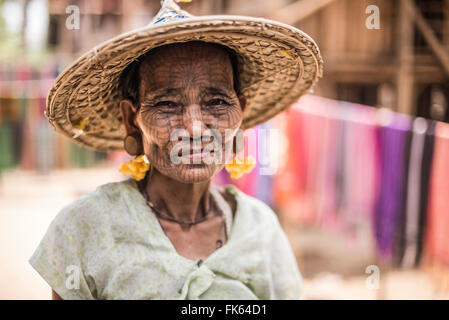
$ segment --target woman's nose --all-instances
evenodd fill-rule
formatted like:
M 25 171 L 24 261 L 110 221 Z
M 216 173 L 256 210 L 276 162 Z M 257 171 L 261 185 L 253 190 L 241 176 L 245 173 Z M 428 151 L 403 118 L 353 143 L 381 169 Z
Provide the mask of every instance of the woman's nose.
M 183 117 L 183 121 L 185 128 L 189 133 L 191 137 L 196 136 L 201 136 L 202 133 L 206 128 L 201 110 L 201 107 L 197 104 L 190 104 L 184 108 Z

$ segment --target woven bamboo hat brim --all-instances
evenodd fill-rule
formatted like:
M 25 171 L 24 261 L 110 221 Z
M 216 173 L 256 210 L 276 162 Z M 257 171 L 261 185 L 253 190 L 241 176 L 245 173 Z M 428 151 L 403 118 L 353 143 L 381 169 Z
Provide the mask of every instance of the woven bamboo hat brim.
M 172 3 L 170 7 L 171 12 L 169 16 L 161 10 L 149 26 L 122 34 L 96 47 L 82 56 L 58 76 L 51 89 L 47 99 L 46 116 L 55 129 L 83 146 L 100 151 L 123 149 L 123 142 L 125 131 L 119 106 L 122 98 L 119 82 L 123 70 L 138 57 L 156 47 L 179 42 L 198 41 L 217 43 L 236 51 L 242 92 L 247 97 L 247 104 L 243 115 L 242 130 L 266 121 L 287 108 L 301 96 L 311 90 L 322 73 L 322 60 L 318 47 L 310 37 L 296 28 L 282 23 L 260 18 L 224 15 L 193 17 Z

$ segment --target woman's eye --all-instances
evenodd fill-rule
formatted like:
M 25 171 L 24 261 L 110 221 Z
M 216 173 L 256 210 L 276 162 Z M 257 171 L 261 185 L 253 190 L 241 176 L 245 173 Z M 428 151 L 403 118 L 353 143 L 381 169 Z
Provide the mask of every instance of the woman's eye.
M 172 107 L 176 107 L 177 105 L 177 104 L 171 101 L 163 101 L 156 103 L 155 107 L 156 106 Z
M 211 100 L 208 104 L 209 105 L 214 105 L 212 106 L 221 105 L 228 105 L 228 104 L 225 100 L 221 99 L 215 99 Z

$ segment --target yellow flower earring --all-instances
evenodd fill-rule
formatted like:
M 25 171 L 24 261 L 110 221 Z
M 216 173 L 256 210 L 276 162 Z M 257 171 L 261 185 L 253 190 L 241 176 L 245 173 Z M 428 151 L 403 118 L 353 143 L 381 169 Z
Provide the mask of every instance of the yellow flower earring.
M 244 153 L 244 141 L 243 136 L 234 136 L 232 145 L 234 156 L 232 163 L 226 163 L 225 166 L 226 171 L 230 174 L 231 179 L 237 179 L 241 178 L 245 174 L 251 172 L 254 167 L 255 167 L 256 163 L 255 159 L 251 155 L 245 158 L 243 157 Z M 240 140 L 237 139 L 240 138 Z
M 150 163 L 146 155 L 143 154 L 143 149 L 140 136 L 137 134 L 130 134 L 125 137 L 124 142 L 124 147 L 128 154 L 137 156 L 132 160 L 128 161 L 121 164 L 118 170 L 126 176 L 130 176 L 134 180 L 138 181 L 142 180 L 145 176 L 150 167 Z
M 251 156 L 249 156 L 243 159 L 240 157 L 236 155 L 233 159 L 232 163 L 225 164 L 225 168 L 228 173 L 230 173 L 230 177 L 233 179 L 238 179 L 245 174 L 251 172 L 255 166 L 256 162 L 254 158 Z
M 149 169 L 150 164 L 146 155 L 140 155 L 138 156 L 137 156 L 132 160 L 125 162 L 121 164 L 118 170 L 123 174 L 126 176 L 129 176 L 133 179 L 137 181 L 141 180 L 145 177 L 146 173 Z

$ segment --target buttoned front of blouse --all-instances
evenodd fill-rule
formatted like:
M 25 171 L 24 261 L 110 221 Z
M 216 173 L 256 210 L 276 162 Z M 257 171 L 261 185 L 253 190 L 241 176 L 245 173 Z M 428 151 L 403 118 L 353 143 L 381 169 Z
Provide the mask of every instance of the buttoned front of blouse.
M 245 194 L 233 186 L 228 186 L 227 190 L 235 195 L 237 206 L 228 241 L 204 260 L 193 261 L 178 254 L 163 230 L 156 216 L 146 204 L 145 200 L 138 190 L 136 182 L 131 179 L 120 182 L 106 184 L 83 196 L 62 210 L 53 221 L 39 246 L 31 258 L 30 263 L 58 294 L 64 299 L 298 299 L 302 281 L 292 250 L 274 212 L 262 202 Z

